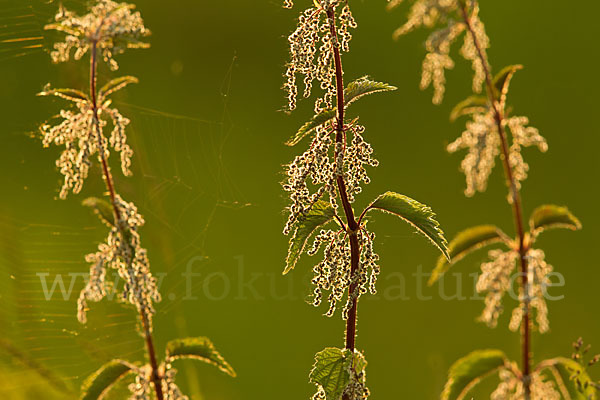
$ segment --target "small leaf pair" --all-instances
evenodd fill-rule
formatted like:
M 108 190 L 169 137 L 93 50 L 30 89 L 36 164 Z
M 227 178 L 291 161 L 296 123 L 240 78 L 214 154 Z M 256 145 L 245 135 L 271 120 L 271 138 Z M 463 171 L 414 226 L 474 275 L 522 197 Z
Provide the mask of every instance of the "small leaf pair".
M 122 89 L 128 85 L 134 83 L 138 83 L 139 81 L 135 76 L 125 76 L 113 79 L 106 83 L 98 92 L 98 104 L 104 103 L 104 102 L 108 96 L 117 91 Z M 90 97 L 82 91 L 76 89 L 62 88 L 53 89 L 49 88 L 45 88 L 45 90 L 39 93 L 38 96 L 55 96 L 69 101 L 78 102 L 91 102 Z
M 446 240 L 434 213 L 431 208 L 409 197 L 393 192 L 386 192 L 375 199 L 362 213 L 358 223 L 360 223 L 369 210 L 378 210 L 395 215 L 411 225 L 433 243 L 442 253 L 444 258 L 450 259 Z M 305 247 L 308 240 L 315 230 L 333 220 L 335 216 L 335 212 L 329 202 L 320 199 L 313 206 L 309 212 L 299 219 L 289 243 L 288 255 L 283 275 L 287 273 L 294 268 Z
M 397 88 L 386 83 L 372 81 L 367 75 L 350 83 L 344 91 L 345 108 L 362 97 L 376 93 L 396 90 Z M 296 132 L 293 137 L 288 140 L 285 144 L 289 146 L 294 146 L 300 142 L 305 137 L 313 133 L 315 129 L 335 118 L 336 110 L 327 110 L 315 115 Z
M 440 257 L 428 283 L 431 285 L 441 278 L 442 275 L 454 264 L 473 252 L 481 248 L 498 243 L 502 243 L 510 248 L 514 248 L 515 244 L 504 232 L 494 225 L 481 225 L 466 229 L 458 234 L 449 244 L 449 255 L 451 262 L 445 257 Z M 564 228 L 572 230 L 579 230 L 582 226 L 579 220 L 565 207 L 553 205 L 542 205 L 534 210 L 529 220 L 530 230 L 530 239 L 533 243 L 540 233 L 549 229 L 560 228 Z
M 505 110 L 507 96 L 510 82 L 514 74 L 524 67 L 521 65 L 511 65 L 504 68 L 497 74 L 495 76 L 492 82 L 493 97 L 499 101 L 500 110 Z M 488 97 L 481 95 L 471 95 L 466 99 L 457 104 L 450 113 L 450 120 L 454 121 L 460 117 L 466 115 L 471 115 L 477 113 L 484 113 L 490 106 L 490 101 Z
M 181 358 L 198 360 L 208 364 L 213 365 L 223 372 L 235 378 L 236 373 L 215 348 L 212 342 L 207 337 L 194 337 L 192 338 L 179 339 L 171 341 L 167 344 L 165 358 L 168 363 Z M 139 367 L 124 360 L 115 359 L 105 364 L 85 380 L 82 386 L 81 393 L 81 400 L 99 400 L 103 399 L 115 384 L 130 373 L 135 373 Z
M 457 400 L 470 399 L 467 394 L 485 378 L 498 372 L 502 369 L 508 370 L 518 379 L 522 379 L 519 372 L 514 363 L 510 362 L 502 351 L 493 349 L 487 350 L 478 350 L 471 353 L 455 362 L 450 369 L 448 379 L 441 397 L 442 400 Z M 569 400 L 597 400 L 597 392 L 591 383 L 591 379 L 583 367 L 576 362 L 567 358 L 559 357 L 543 361 L 536 366 L 532 373 L 553 380 L 564 399 Z M 550 373 L 546 377 L 544 373 Z M 578 381 L 573 378 L 578 377 Z

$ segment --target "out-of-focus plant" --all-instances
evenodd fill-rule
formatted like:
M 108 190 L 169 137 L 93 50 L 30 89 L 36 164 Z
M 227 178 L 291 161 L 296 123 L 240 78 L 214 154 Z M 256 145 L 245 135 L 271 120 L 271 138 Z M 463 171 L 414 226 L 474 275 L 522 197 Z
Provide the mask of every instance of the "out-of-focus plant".
M 288 37 L 291 57 L 287 67 L 285 89 L 288 95 L 288 106 L 290 111 L 295 109 L 298 92 L 297 76 L 303 77 L 303 97 L 310 97 L 315 79 L 322 94 L 315 102 L 315 115 L 298 130 L 286 144 L 293 147 L 306 139 L 309 143 L 308 149 L 286 166 L 286 178 L 282 186 L 289 196 L 288 219 L 283 233 L 290 236 L 289 247 L 284 275 L 293 269 L 302 253 L 314 256 L 323 247 L 323 258 L 314 268 L 312 304 L 319 307 L 325 295 L 329 305 L 326 315 L 333 316 L 337 308 L 342 308 L 342 317 L 346 322 L 344 348 L 329 347 L 316 354 L 314 366 L 310 374 L 310 381 L 318 387 L 313 399 L 344 400 L 366 399 L 369 395 L 366 383 L 366 360 L 363 353 L 356 349 L 356 328 L 358 300 L 363 294 L 376 292 L 376 280 L 380 272 L 379 259 L 373 248 L 375 235 L 367 229 L 367 215 L 374 209 L 398 216 L 413 226 L 433 243 L 447 257 L 447 243 L 431 208 L 406 196 L 393 192 L 386 192 L 375 199 L 359 213 L 355 213 L 353 205 L 362 185 L 370 183 L 366 167 L 377 167 L 378 161 L 373 158 L 373 150 L 364 138 L 365 130 L 356 118 L 347 118 L 347 112 L 350 105 L 364 96 L 397 89 L 387 84 L 374 81 L 366 76 L 353 81 L 345 86 L 341 54 L 349 51 L 351 32 L 357 25 L 347 0 L 314 0 L 314 5 L 301 13 L 296 30 Z M 285 6 L 291 9 L 293 1 L 287 0 Z M 307 246 L 307 242 L 314 236 L 313 244 Z
M 471 63 L 474 71 L 472 86 L 474 94 L 458 104 L 451 113 L 451 121 L 466 115 L 470 118 L 462 135 L 446 148 L 451 154 L 464 149 L 468 152 L 460 167 L 466 176 L 466 196 L 472 196 L 478 191 L 485 191 L 489 177 L 498 157 L 502 162 L 509 194 L 508 200 L 513 212 L 516 237 L 512 238 L 494 225 L 484 225 L 473 227 L 461 232 L 450 242 L 449 249 L 452 263 L 440 257 L 429 284 L 435 282 L 456 262 L 476 250 L 489 245 L 500 244 L 503 248 L 489 251 L 490 261 L 481 265 L 482 272 L 477 283 L 477 291 L 485 294 L 485 308 L 479 320 L 494 328 L 503 310 L 502 299 L 513 283 L 512 277 L 518 267 L 519 304 L 513 311 L 509 326 L 512 331 L 521 330 L 522 358 L 520 368 L 500 350 L 477 351 L 456 362 L 451 368 L 446 386 L 442 395 L 443 399 L 463 399 L 482 377 L 494 373 L 499 374 L 501 382 L 490 398 L 499 400 L 514 399 L 593 399 L 597 395 L 592 385 L 573 389 L 573 381 L 561 373 L 548 374 L 546 366 L 552 364 L 558 371 L 579 370 L 581 379 L 588 380 L 585 370 L 577 369 L 574 361 L 562 359 L 544 360 L 534 367 L 531 340 L 533 327 L 543 334 L 549 330 L 548 311 L 544 295 L 553 267 L 545 262 L 545 253 L 535 245 L 540 234 L 553 228 L 581 229 L 580 221 L 566 208 L 554 205 L 542 205 L 534 210 L 529 219 L 529 230 L 524 223 L 520 191 L 521 183 L 527 176 L 529 167 L 520 153 L 524 147 L 534 146 L 544 153 L 548 145 L 536 128 L 530 126 L 528 117 L 513 115 L 507 104 L 509 85 L 514 74 L 521 69 L 521 65 L 509 65 L 493 76 L 487 53 L 490 42 L 479 14 L 479 2 L 475 0 L 414 0 L 408 21 L 393 34 L 397 38 L 421 26 L 435 29 L 427 39 L 425 45 L 427 52 L 423 65 L 421 88 L 425 89 L 432 84 L 434 89 L 433 102 L 437 104 L 442 101 L 445 85 L 444 71 L 455 66 L 450 54 L 452 44 L 462 36 L 464 41 L 459 53 Z M 399 6 L 403 0 L 390 0 L 389 8 Z
M 45 28 L 65 33 L 64 40 L 55 44 L 51 56 L 55 63 L 81 59 L 89 53 L 89 89 L 87 93 L 78 89 L 58 89 L 47 86 L 39 96 L 55 96 L 71 102 L 71 107 L 61 110 L 55 123 L 46 123 L 41 126 L 43 146 L 48 147 L 53 144 L 64 148 L 56 164 L 65 179 L 59 197 L 63 199 L 71 192 L 79 193 L 95 158 L 100 165 L 108 194 L 108 201 L 101 198 L 88 198 L 82 203 L 92 208 L 109 230 L 106 241 L 98 246 L 98 250 L 86 256 L 86 261 L 91 264 L 89 278 L 79 297 L 77 317 L 81 323 L 86 323 L 88 303 L 101 301 L 110 290 L 120 290 L 119 300 L 134 307 L 139 315 L 139 331 L 146 344 L 148 363 L 139 364 L 119 359 L 108 362 L 83 383 L 81 398 L 88 400 L 102 398 L 117 381 L 129 374 L 135 375 L 135 383 L 131 384 L 132 399 L 187 399 L 174 382 L 176 370 L 171 366 L 174 361 L 181 358 L 195 359 L 214 365 L 227 374 L 235 377 L 235 372 L 216 350 L 210 340 L 202 336 L 168 341 L 163 361 L 157 357 L 153 337 L 154 304 L 161 299 L 155 278 L 151 272 L 146 250 L 142 247 L 139 230 L 144 224 L 144 220 L 133 203 L 125 201 L 117 192 L 109 164 L 111 152 L 119 153 L 122 172 L 127 176 L 131 175 L 130 167 L 133 151 L 127 143 L 126 128 L 130 122 L 112 104 L 110 95 L 139 80 L 132 76 L 116 77 L 98 88 L 98 69 L 103 60 L 113 72 L 119 68 L 114 57 L 130 48 L 145 48 L 150 46 L 142 40 L 151 33 L 145 27 L 140 13 L 135 11 L 133 5 L 105 0 L 99 0 L 90 7 L 88 14 L 80 16 L 61 7 L 55 17 L 55 21 Z M 110 269 L 116 270 L 125 283 L 121 288 L 112 287 L 105 277 Z M 107 126 L 111 128 L 110 135 L 106 135 Z

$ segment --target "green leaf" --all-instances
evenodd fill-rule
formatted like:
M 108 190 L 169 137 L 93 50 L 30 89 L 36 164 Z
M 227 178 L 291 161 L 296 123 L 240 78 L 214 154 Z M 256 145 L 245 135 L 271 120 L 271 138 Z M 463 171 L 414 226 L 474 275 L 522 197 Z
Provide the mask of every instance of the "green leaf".
M 344 96 L 345 108 L 362 97 L 375 93 L 396 90 L 397 88 L 388 84 L 370 80 L 368 76 L 364 76 L 348 84 L 344 91 Z M 313 133 L 315 129 L 336 117 L 336 108 L 331 110 L 327 110 L 315 115 L 298 130 L 285 144 L 289 146 L 293 146 L 297 144 L 305 137 Z
M 538 366 L 538 369 L 547 369 L 551 371 L 564 397 L 568 400 L 597 400 L 597 390 L 592 385 L 593 382 L 584 368 L 578 363 L 572 359 L 561 357 L 552 359 L 541 362 Z
M 561 228 L 574 230 L 578 230 L 582 228 L 581 222 L 565 207 L 554 205 L 542 205 L 533 211 L 529 221 L 531 233 L 535 236 L 548 229 Z
M 190 338 L 178 339 L 168 342 L 166 348 L 166 358 L 170 360 L 180 359 L 182 358 L 198 360 L 215 366 L 223 372 L 233 377 L 237 376 L 234 370 L 215 348 L 212 342 L 207 337 L 192 337 Z
M 315 354 L 315 362 L 309 376 L 310 382 L 321 386 L 325 392 L 326 396 L 326 400 L 339 400 L 348 384 L 350 379 L 350 368 L 352 367 L 353 359 L 352 355 L 349 350 L 334 348 L 327 348 Z
M 41 92 L 36 95 L 41 96 L 54 96 L 74 102 L 89 101 L 88 95 L 79 90 L 74 89 L 64 88 L 52 89 L 48 88 Z
M 94 197 L 86 198 L 82 203 L 83 206 L 90 207 L 94 212 L 100 219 L 101 221 L 110 226 L 114 226 L 114 210 L 112 205 L 106 200 Z
M 409 197 L 393 192 L 386 192 L 378 197 L 375 201 L 368 206 L 366 210 L 376 209 L 393 214 L 401 218 L 410 224 L 427 237 L 442 253 L 446 258 L 450 259 L 447 246 L 447 241 L 434 213 L 431 208 Z
M 523 68 L 523 65 L 510 65 L 503 68 L 493 79 L 492 83 L 499 97 L 500 102 L 503 108 L 504 107 L 509 88 L 510 82 L 515 72 Z
M 327 110 L 315 115 L 298 130 L 293 137 L 288 140 L 285 144 L 289 146 L 294 146 L 300 142 L 303 138 L 312 133 L 315 129 L 331 120 L 335 117 L 336 111 L 334 110 Z
M 450 263 L 446 257 L 441 256 L 439 257 L 435 268 L 427 284 L 431 285 L 437 281 L 451 266 L 469 254 L 485 246 L 500 242 L 504 242 L 508 240 L 507 235 L 503 233 L 500 229 L 492 225 L 481 225 L 469 228 L 457 234 L 455 238 L 450 241 L 448 248 L 451 261 Z
M 104 365 L 84 381 L 81 390 L 81 400 L 93 400 L 102 399 L 103 397 L 115 383 L 130 372 L 135 368 L 132 364 L 122 360 L 113 360 Z
M 485 377 L 493 373 L 503 367 L 507 361 L 506 357 L 503 352 L 496 350 L 479 350 L 471 353 L 455 362 L 450 368 L 448 380 L 444 388 L 441 398 L 443 400 L 460 400 L 465 398 L 469 391 Z
M 488 105 L 488 99 L 484 96 L 476 95 L 472 95 L 467 98 L 456 105 L 453 109 L 450 114 L 450 121 L 454 122 L 455 120 L 464 115 L 468 115 L 476 113 L 485 111 Z
M 372 81 L 369 76 L 364 76 L 348 84 L 344 91 L 344 102 L 346 107 L 361 98 L 368 95 L 376 93 L 397 90 L 397 87 L 395 87 L 386 83 Z
M 138 78 L 131 76 L 125 76 L 113 79 L 104 85 L 99 91 L 99 98 L 103 99 L 115 92 L 121 89 L 130 84 L 139 82 Z
M 318 200 L 306 214 L 298 218 L 295 227 L 294 232 L 289 241 L 289 245 L 288 254 L 286 260 L 286 266 L 283 273 L 284 275 L 294 268 L 306 245 L 308 239 L 316 229 L 333 219 L 335 212 L 328 201 Z

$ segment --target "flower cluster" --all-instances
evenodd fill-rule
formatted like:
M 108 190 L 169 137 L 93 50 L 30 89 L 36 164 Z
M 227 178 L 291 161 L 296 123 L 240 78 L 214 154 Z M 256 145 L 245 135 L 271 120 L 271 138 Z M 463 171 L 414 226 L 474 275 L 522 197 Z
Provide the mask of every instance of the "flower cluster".
M 454 62 L 449 54 L 452 45 L 467 28 L 459 0 L 416 0 L 412 6 L 407 22 L 395 31 L 394 36 L 398 37 L 408 33 L 422 26 L 432 28 L 438 25 L 443 26 L 432 32 L 428 38 L 425 45 L 427 53 L 423 62 L 422 70 L 421 89 L 426 89 L 433 83 L 434 90 L 433 103 L 440 104 L 443 99 L 445 88 L 445 70 L 454 68 Z M 465 34 L 460 53 L 465 59 L 471 62 L 474 71 L 473 88 L 474 92 L 480 92 L 485 79 L 485 70 L 488 66 L 483 64 L 479 52 L 480 50 L 487 65 L 487 59 L 486 50 L 489 46 L 489 40 L 485 32 L 485 28 L 479 17 L 479 7 L 476 1 L 468 1 L 468 27 L 476 37 L 480 49 L 476 47 L 472 34 Z M 397 6 L 404 0 L 391 0 L 389 4 L 390 9 Z
M 108 287 L 105 278 L 107 269 L 114 269 L 125 282 L 120 299 L 135 306 L 142 315 L 146 315 L 151 329 L 151 318 L 154 312 L 153 303 L 160 301 L 156 280 L 151 274 L 146 249 L 141 247 L 138 229 L 145 223 L 134 204 L 126 202 L 117 196 L 115 204 L 119 211 L 119 217 L 109 233 L 106 242 L 99 245 L 97 252 L 86 255 L 86 261 L 91 263 L 89 280 L 82 291 L 78 300 L 78 320 L 84 324 L 86 320 L 87 301 L 99 301 L 106 295 Z
M 528 273 L 528 288 L 527 293 L 520 293 L 522 300 L 528 302 L 531 308 L 536 310 L 536 320 L 540 333 L 544 333 L 549 330 L 548 311 L 547 305 L 545 299 L 545 292 L 544 288 L 551 284 L 547 276 L 553 271 L 553 267 L 545 262 L 545 255 L 543 251 L 539 249 L 532 249 L 527 253 Z M 524 307 L 514 308 L 509 328 L 515 332 L 519 327 L 522 321 L 524 311 Z
M 518 252 L 511 250 L 506 252 L 498 249 L 489 251 L 490 262 L 483 263 L 481 267 L 482 271 L 477 283 L 476 287 L 477 293 L 487 292 L 485 300 L 485 308 L 479 319 L 491 327 L 496 327 L 498 318 L 503 311 L 502 300 L 503 296 L 511 287 L 511 278 L 519 256 Z
M 98 97 L 102 102 L 97 108 L 95 114 L 93 104 L 85 94 L 72 90 L 52 89 L 48 87 L 38 95 L 45 96 L 56 96 L 73 102 L 76 107 L 72 110 L 61 110 L 58 117 L 63 120 L 55 125 L 45 123 L 40 127 L 43 146 L 48 147 L 52 144 L 65 147 L 56 163 L 57 167 L 64 176 L 64 182 L 59 195 L 64 200 L 70 191 L 79 193 L 88 174 L 91 163 L 91 157 L 98 152 L 98 157 L 109 158 L 109 144 L 116 151 L 120 153 L 122 171 L 126 176 L 131 174 L 130 168 L 133 152 L 127 141 L 125 130 L 130 120 L 120 114 L 119 110 L 110 107 L 111 103 L 105 96 Z M 107 124 L 107 120 L 111 122 L 113 128 L 108 139 L 102 134 L 103 129 Z
M 465 195 L 472 196 L 478 191 L 483 192 L 487 187 L 488 179 L 495 164 L 495 160 L 499 153 L 501 141 L 497 131 L 494 118 L 492 112 L 482 114 L 475 114 L 472 120 L 467 122 L 466 129 L 458 139 L 448 145 L 447 149 L 451 154 L 461 149 L 468 149 L 468 153 L 461 164 L 461 170 L 465 173 L 467 186 L 465 190 Z
M 54 62 L 64 62 L 70 60 L 72 52 L 74 60 L 79 60 L 89 51 L 92 46 L 96 46 L 102 57 L 112 70 L 118 69 L 118 65 L 113 56 L 123 53 L 126 48 L 145 48 L 149 45 L 139 40 L 151 33 L 145 28 L 140 12 L 132 12 L 135 6 L 125 3 L 119 3 L 109 0 L 99 0 L 90 10 L 88 14 L 80 16 L 61 7 L 55 17 L 55 23 L 47 25 L 46 28 L 66 33 L 64 42 L 54 43 L 54 49 L 51 53 L 51 57 Z
M 541 152 L 545 152 L 549 149 L 546 140 L 539 133 L 538 129 L 528 126 L 529 122 L 528 117 L 516 116 L 505 119 L 504 123 L 509 129 L 512 135 L 513 140 L 509 152 L 509 162 L 513 170 L 513 173 L 518 187 L 520 187 L 520 182 L 527 178 L 527 173 L 529 168 L 528 164 L 524 162 L 521 152 L 521 147 L 536 146 Z
M 377 277 L 381 271 L 378 263 L 379 257 L 373 250 L 374 233 L 369 233 L 364 228 L 357 232 L 361 251 L 358 271 L 352 274 L 351 269 L 351 249 L 346 233 L 342 231 L 323 230 L 315 237 L 312 247 L 307 251 L 307 255 L 315 255 L 324 244 L 324 255 L 322 260 L 313 268 L 314 274 L 312 281 L 314 287 L 312 304 L 316 307 L 321 304 L 324 290 L 329 292 L 327 299 L 329 303 L 329 308 L 325 315 L 330 317 L 334 314 L 338 304 L 344 297 L 349 288 L 354 284 L 356 288 L 355 293 L 348 293 L 342 315 L 343 319 L 347 319 L 353 300 L 368 292 L 375 294 Z
M 136 369 L 136 374 L 134 383 L 131 383 L 128 388 L 132 394 L 129 400 L 146 400 L 151 398 L 151 385 L 152 369 L 150 365 L 145 365 Z
M 499 317 L 503 310 L 502 301 L 504 294 L 510 289 L 514 279 L 514 273 L 519 257 L 519 252 L 512 250 L 507 251 L 493 250 L 489 252 L 490 261 L 481 265 L 482 272 L 476 286 L 478 293 L 486 292 L 485 307 L 480 319 L 491 327 L 495 327 Z M 530 249 L 526 255 L 528 268 L 528 282 L 527 289 L 520 288 L 519 306 L 514 309 L 509 326 L 511 330 L 516 331 L 520 326 L 525 310 L 530 308 L 536 310 L 536 320 L 539 331 L 543 334 L 549 330 L 548 311 L 545 299 L 545 288 L 549 283 L 548 276 L 554 268 L 545 262 L 545 255 L 543 251 L 538 249 Z
M 145 365 L 136 369 L 136 375 L 134 383 L 131 383 L 128 387 L 131 393 L 130 400 L 148 400 L 153 398 L 152 394 L 153 390 L 152 373 L 152 369 L 150 365 Z M 164 400 L 188 400 L 188 396 L 184 395 L 174 381 L 177 370 L 173 368 L 170 363 L 162 363 L 159 367 L 159 375 L 161 378 L 161 383 Z
M 350 372 L 350 381 L 346 387 L 343 394 L 342 398 L 346 398 L 352 400 L 366 400 L 370 395 L 370 391 L 366 385 L 366 372 L 363 368 L 358 374 L 355 369 L 351 367 Z
M 501 382 L 495 391 L 491 395 L 490 400 L 525 400 L 529 397 L 526 396 L 523 380 L 518 377 L 511 371 L 507 369 L 501 369 L 499 374 Z M 546 379 L 541 373 L 535 372 L 529 378 L 531 381 L 530 385 L 531 395 L 530 400 L 560 400 L 563 398 L 558 391 L 554 382 Z
M 336 179 L 340 176 L 345 180 L 349 201 L 354 203 L 354 196 L 361 192 L 363 183 L 367 185 L 370 181 L 365 166 L 378 167 L 378 161 L 372 157 L 373 149 L 363 138 L 364 128 L 355 122 L 345 127 L 346 133 L 351 131 L 352 137 L 349 147 L 345 147 L 342 143 L 333 143 L 332 136 L 336 130 L 333 124 L 327 123 L 316 128 L 314 137 L 308 149 L 287 166 L 286 173 L 287 178 L 283 184 L 283 189 L 289 193 L 291 204 L 289 208 L 289 215 L 283 234 L 288 234 L 299 217 L 308 212 L 317 200 L 327 193 L 333 208 L 337 209 Z M 313 192 L 308 185 L 317 187 Z
M 373 150 L 370 144 L 364 140 L 362 135 L 365 129 L 363 126 L 356 124 L 349 129 L 353 132 L 351 143 L 343 153 L 344 170 L 343 174 L 346 184 L 348 197 L 350 202 L 354 202 L 355 195 L 362 192 L 361 183 L 370 184 L 370 179 L 367 174 L 365 166 L 377 167 L 380 163 L 372 157 Z
M 339 22 L 339 37 L 333 37 L 331 24 L 336 24 L 327 17 L 328 10 L 334 10 L 344 1 L 340 0 L 319 0 L 314 3 L 319 4 L 319 8 L 309 8 L 300 15 L 297 28 L 288 38 L 290 49 L 290 59 L 286 72 L 287 82 L 283 85 L 288 94 L 288 107 L 290 111 L 295 109 L 298 90 L 296 79 L 297 74 L 304 76 L 304 89 L 303 96 L 306 98 L 310 96 L 315 78 L 324 92 L 323 97 L 318 99 L 315 104 L 315 112 L 333 108 L 333 101 L 336 94 L 334 58 L 334 47 L 339 47 L 342 51 L 349 52 L 349 43 L 351 39 L 350 28 L 356 28 L 357 25 L 347 4 L 343 6 L 338 16 Z M 292 6 L 292 2 L 288 0 L 285 4 L 288 8 Z
M 472 34 L 465 35 L 463 45 L 460 50 L 461 55 L 467 60 L 471 62 L 474 73 L 473 78 L 472 88 L 475 93 L 480 93 L 486 78 L 486 68 L 489 68 L 486 51 L 490 47 L 490 42 L 485 30 L 484 24 L 479 17 L 479 4 L 473 0 L 471 8 L 471 14 L 469 18 L 470 29 L 472 30 Z M 477 41 L 479 49 L 475 46 Z
M 496 157 L 500 154 L 501 142 L 496 121 L 492 110 L 490 109 L 486 112 L 473 114 L 473 118 L 466 125 L 466 129 L 459 138 L 447 146 L 447 150 L 452 153 L 462 149 L 467 149 L 468 153 L 461 163 L 461 170 L 465 173 L 467 186 L 465 190 L 465 195 L 472 196 L 478 191 L 482 192 L 486 190 L 488 179 L 495 164 Z M 509 150 L 509 162 L 512 169 L 517 187 L 520 187 L 520 182 L 527 178 L 528 165 L 524 160 L 521 153 L 522 147 L 535 146 L 544 153 L 548 147 L 546 142 L 537 129 L 528 125 L 529 121 L 526 117 L 515 116 L 503 119 L 502 124 L 504 128 L 508 127 L 512 135 L 512 144 Z
M 175 377 L 177 373 L 177 369 L 173 368 L 171 363 L 167 361 L 159 366 L 159 371 L 162 371 L 161 374 L 163 377 L 162 381 L 163 391 L 166 400 L 188 400 L 188 396 L 183 394 L 180 389 L 175 382 Z
M 331 136 L 332 128 L 322 125 L 317 128 L 312 142 L 308 150 L 295 158 L 293 162 L 288 165 L 286 171 L 287 179 L 283 184 L 283 189 L 289 193 L 291 202 L 288 220 L 284 229 L 284 234 L 288 235 L 298 218 L 308 212 L 314 203 L 325 193 L 329 193 L 331 199 L 336 199 L 335 172 L 335 165 L 329 155 L 333 142 Z M 320 187 L 312 194 L 308 182 Z M 332 205 L 337 203 L 333 200 Z
M 452 22 L 450 22 L 446 28 L 433 32 L 428 38 L 425 44 L 427 53 L 423 61 L 420 88 L 425 91 L 432 83 L 434 89 L 433 104 L 441 104 L 445 90 L 445 70 L 454 68 L 454 62 L 449 54 L 452 43 L 455 39 L 464 29 L 464 24 Z

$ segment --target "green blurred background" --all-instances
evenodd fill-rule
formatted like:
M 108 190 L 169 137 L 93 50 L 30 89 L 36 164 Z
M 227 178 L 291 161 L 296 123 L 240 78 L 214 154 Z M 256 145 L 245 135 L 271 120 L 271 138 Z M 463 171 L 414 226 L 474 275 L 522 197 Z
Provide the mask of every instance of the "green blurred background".
M 135 74 L 141 81 L 118 96 L 116 104 L 132 121 L 128 136 L 135 150 L 133 179 L 115 175 L 122 196 L 136 203 L 147 220 L 142 232 L 155 273 L 166 273 L 161 289 L 164 299 L 157 309 L 155 336 L 160 353 L 169 339 L 195 335 L 208 335 L 239 373 L 235 380 L 206 365 L 181 363 L 179 381 L 193 399 L 307 399 L 314 391 L 306 379 L 315 353 L 327 346 L 343 346 L 343 323 L 338 315 L 329 320 L 307 303 L 312 259 L 304 259 L 290 275 L 281 277 L 288 239 L 281 234 L 286 200 L 280 186 L 282 166 L 305 147 L 289 148 L 282 144 L 311 114 L 312 103 L 306 100 L 291 117 L 280 111 L 286 102 L 280 88 L 287 55 L 286 39 L 301 8 L 313 2 L 300 0 L 293 11 L 282 9 L 279 0 L 136 1 L 152 33 L 150 50 L 131 51 L 119 58 L 122 74 Z M 56 200 L 61 178 L 54 165 L 59 149 L 42 149 L 36 129 L 64 103 L 34 96 L 49 81 L 56 87 L 86 87 L 86 63 L 52 66 L 47 53 L 50 41 L 42 29 L 59 4 L 38 0 L 4 0 L 0 2 L 0 100 L 1 129 L 0 163 L 2 191 L 0 198 L 0 396 L 7 399 L 38 399 L 71 398 L 65 392 L 76 391 L 83 378 L 112 357 L 143 360 L 143 342 L 135 332 L 134 312 L 106 301 L 92 306 L 87 327 L 76 322 L 76 297 L 84 282 L 80 275 L 73 282 L 73 294 L 65 300 L 58 291 L 46 302 L 39 274 L 47 274 L 48 284 L 60 273 L 68 288 L 72 274 L 88 272 L 83 259 L 104 238 L 105 230 L 80 202 L 104 191 L 98 169 L 94 170 L 81 193 L 64 201 Z M 527 115 L 551 145 L 547 155 L 527 148 L 525 156 L 532 168 L 523 190 L 525 213 L 544 202 L 568 205 L 584 224 L 582 232 L 554 231 L 540 239 L 548 260 L 565 278 L 565 286 L 552 291 L 565 299 L 550 303 L 551 333 L 534 337 L 535 359 L 570 354 L 570 343 L 580 335 L 600 349 L 600 320 L 597 316 L 599 271 L 596 253 L 600 217 L 597 208 L 600 138 L 597 124 L 599 83 L 597 71 L 600 2 L 514 1 L 481 1 L 481 13 L 492 41 L 489 57 L 497 72 L 504 65 L 520 63 L 526 66 L 513 80 L 510 101 L 518 115 Z M 394 43 L 390 33 L 406 19 L 406 7 L 387 13 L 384 1 L 351 1 L 359 27 L 354 33 L 350 54 L 344 58 L 347 81 L 366 74 L 398 86 L 398 91 L 362 100 L 351 112 L 359 115 L 381 166 L 369 172 L 373 180 L 356 203 L 359 208 L 384 190 L 395 190 L 432 205 L 449 236 L 472 224 L 495 223 L 512 233 L 511 217 L 500 169 L 496 169 L 487 192 L 468 199 L 463 196 L 464 176 L 457 170 L 462 156 L 446 154 L 444 146 L 462 132 L 462 122 L 448 122 L 450 108 L 470 93 L 470 67 L 457 56 L 457 67 L 448 73 L 447 95 L 442 106 L 431 105 L 431 93 L 418 90 L 425 32 L 420 30 Z M 478 300 L 442 300 L 437 287 L 422 289 L 431 300 L 418 300 L 417 270 L 429 271 L 436 261 L 436 250 L 404 225 L 385 215 L 374 222 L 382 268 L 378 298 L 365 298 L 360 302 L 358 345 L 369 359 L 368 382 L 374 399 L 436 399 L 450 364 L 475 348 L 500 347 L 518 360 L 518 335 L 507 332 L 508 312 L 494 331 L 474 321 L 484 305 Z M 473 293 L 472 273 L 486 256 L 482 251 L 454 268 L 461 273 L 464 296 Z M 189 264 L 196 274 L 189 285 L 182 275 Z M 456 277 L 446 281 L 446 293 L 455 293 Z M 68 8 L 82 8 L 83 1 L 63 1 Z M 13 39 L 39 37 L 22 43 Z M 399 288 L 402 273 L 406 290 Z

